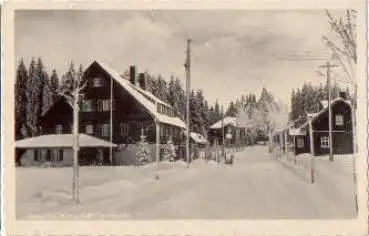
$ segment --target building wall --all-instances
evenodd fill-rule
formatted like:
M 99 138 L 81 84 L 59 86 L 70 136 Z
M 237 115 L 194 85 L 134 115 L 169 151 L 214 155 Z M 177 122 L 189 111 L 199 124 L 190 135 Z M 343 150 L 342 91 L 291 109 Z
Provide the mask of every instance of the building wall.
M 105 140 L 110 142 L 110 131 L 111 117 L 113 122 L 113 127 L 112 142 L 118 144 L 133 144 L 140 141 L 141 129 L 145 128 L 145 134 L 149 143 L 156 143 L 156 128 L 153 117 L 148 112 L 136 99 L 127 92 L 114 80 L 97 64 L 94 64 L 85 71 L 83 79 L 87 85 L 84 91 L 84 101 L 91 101 L 92 110 L 83 109 L 82 104 L 79 115 L 79 132 L 86 133 L 86 128 L 92 125 L 93 129 L 93 133 L 87 133 L 88 134 Z M 60 99 L 52 108 L 41 120 L 42 129 L 44 134 L 51 134 L 56 132 L 56 125 L 63 125 L 63 133 L 71 133 L 73 120 L 73 112 L 70 106 L 64 99 Z M 178 144 L 179 140 L 180 128 L 162 124 L 160 128 L 160 142 L 166 142 L 170 134 L 173 140 Z M 111 81 L 113 81 L 113 105 L 112 118 L 110 109 L 104 111 L 98 110 L 98 100 L 106 100 L 110 101 L 111 95 Z M 101 81 L 101 87 L 94 87 L 94 78 L 99 77 Z M 108 127 L 108 132 L 103 132 L 103 123 Z
M 220 143 L 224 142 L 222 140 L 222 130 L 221 128 L 219 129 L 213 129 L 209 130 L 208 135 L 208 139 L 211 144 L 213 144 L 217 139 Z M 231 144 L 236 144 L 237 136 L 236 128 L 230 125 L 228 125 L 224 127 L 224 138 L 228 132 L 229 129 L 233 130 L 232 131 L 232 135 Z M 246 142 L 246 135 L 245 130 L 244 128 L 240 128 L 240 142 L 241 144 L 245 144 Z
M 63 160 L 56 160 L 52 157 L 50 161 L 47 161 L 46 154 L 47 156 L 46 150 L 42 150 L 30 149 L 28 150 L 27 150 L 22 154 L 20 158 L 20 162 L 21 166 L 29 167 L 32 166 L 41 166 L 47 162 L 51 163 L 55 166 L 59 166 L 63 167 L 72 166 L 73 164 L 73 154 L 72 149 L 62 149 L 63 151 Z M 38 157 L 35 161 L 35 151 L 39 153 Z M 54 149 L 54 151 L 58 151 L 61 149 Z
M 352 122 L 351 109 L 349 105 L 342 101 L 339 101 L 332 106 L 332 124 L 333 154 L 348 154 L 353 153 L 353 141 Z M 329 154 L 329 146 L 327 147 L 321 146 L 322 142 L 321 141 L 322 137 L 326 137 L 326 139 L 329 139 L 329 122 L 328 111 L 326 111 L 316 118 L 312 124 L 314 131 L 314 152 L 317 156 L 321 155 L 325 155 Z M 310 153 L 310 146 L 309 129 L 307 129 L 307 134 L 304 138 L 306 146 L 305 148 L 296 148 L 295 153 L 297 154 L 306 153 Z M 336 115 L 343 115 L 343 125 L 336 125 Z M 297 145 L 297 141 L 295 141 L 295 145 Z

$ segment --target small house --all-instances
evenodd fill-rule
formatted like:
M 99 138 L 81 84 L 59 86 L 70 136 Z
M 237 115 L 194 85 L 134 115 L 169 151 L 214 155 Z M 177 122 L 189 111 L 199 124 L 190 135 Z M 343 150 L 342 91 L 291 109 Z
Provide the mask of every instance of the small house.
M 312 131 L 310 132 L 309 121 L 307 121 L 301 126 L 293 132 L 289 134 L 294 137 L 295 143 L 295 154 L 310 153 L 310 142 L 313 142 L 314 155 L 328 155 L 330 150 L 330 145 L 332 145 L 333 154 L 349 154 L 353 153 L 353 113 L 351 103 L 346 98 L 345 93 L 341 93 L 339 98 L 336 99 L 331 102 L 332 120 L 332 144 L 329 141 L 329 123 L 328 102 L 326 101 L 321 102 L 321 109 L 318 113 L 308 114 L 311 120 Z M 310 137 L 310 133 L 312 133 L 312 137 Z
M 232 117 L 228 116 L 220 120 L 214 124 L 210 126 L 208 135 L 210 143 L 214 143 L 217 139 L 218 143 L 223 143 L 223 138 L 229 140 L 230 145 L 231 144 L 245 144 L 246 142 L 246 127 L 244 127 L 238 124 L 237 119 L 236 117 Z

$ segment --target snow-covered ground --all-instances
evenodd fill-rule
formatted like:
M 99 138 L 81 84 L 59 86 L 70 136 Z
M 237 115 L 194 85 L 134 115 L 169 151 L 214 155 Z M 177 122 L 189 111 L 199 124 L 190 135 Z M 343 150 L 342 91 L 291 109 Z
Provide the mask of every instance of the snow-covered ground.
M 295 171 L 270 156 L 266 146 L 247 147 L 243 152 L 235 153 L 234 165 L 218 164 L 214 161 L 194 160 L 188 169 L 185 162 L 151 164 L 139 167 L 128 166 L 118 167 L 84 167 L 80 169 L 80 204 L 76 204 L 71 201 L 72 173 L 72 168 L 55 168 L 51 169 L 33 168 L 16 168 L 16 211 L 18 219 L 181 219 L 234 219 L 238 218 L 253 219 L 288 218 L 352 218 L 356 216 L 354 201 L 354 184 L 351 165 L 352 156 L 343 156 L 332 162 L 327 161 L 324 157 L 315 160 L 316 174 L 316 184 L 310 184 Z M 301 156 L 300 164 L 304 162 L 305 157 Z

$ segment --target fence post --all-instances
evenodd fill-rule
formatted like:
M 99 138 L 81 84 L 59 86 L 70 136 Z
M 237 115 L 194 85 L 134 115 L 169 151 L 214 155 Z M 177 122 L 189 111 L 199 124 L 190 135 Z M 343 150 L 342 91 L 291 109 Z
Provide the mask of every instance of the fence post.
M 310 157 L 309 161 L 310 173 L 310 182 L 313 183 L 314 183 L 314 159 L 314 143 L 313 130 L 312 121 L 312 117 L 309 116 L 308 118 L 309 124 L 309 128 L 310 146 Z

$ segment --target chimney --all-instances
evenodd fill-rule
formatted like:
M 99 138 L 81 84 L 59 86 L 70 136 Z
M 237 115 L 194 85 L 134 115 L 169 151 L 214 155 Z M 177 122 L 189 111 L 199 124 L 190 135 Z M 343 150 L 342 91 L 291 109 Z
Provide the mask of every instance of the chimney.
M 146 87 L 145 74 L 143 73 L 139 73 L 139 78 L 138 80 L 140 88 L 144 90 L 146 89 Z
M 339 97 L 344 100 L 347 100 L 347 96 L 346 92 L 339 92 Z
M 130 65 L 129 74 L 129 79 L 131 83 L 131 84 L 135 85 L 136 81 L 136 67 L 132 65 L 131 67 Z

